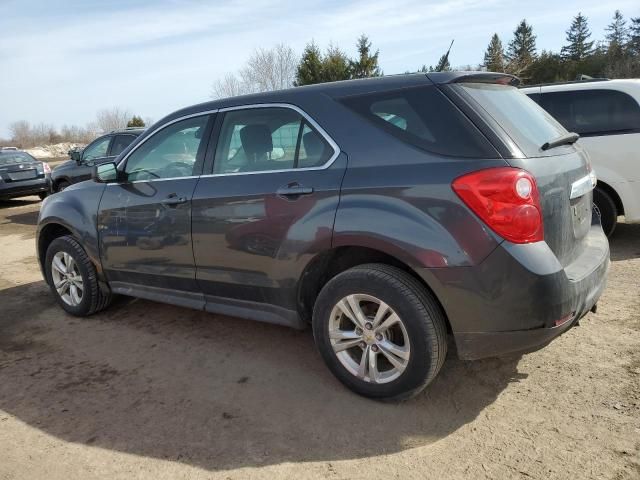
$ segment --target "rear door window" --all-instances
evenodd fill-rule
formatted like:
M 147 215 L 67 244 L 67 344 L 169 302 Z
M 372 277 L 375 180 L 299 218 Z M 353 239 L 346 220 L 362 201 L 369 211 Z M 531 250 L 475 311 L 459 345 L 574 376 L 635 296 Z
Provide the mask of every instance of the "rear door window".
M 129 146 L 136 137 L 132 135 L 116 135 L 111 145 L 110 156 L 116 156 L 120 154 L 125 148 Z
M 410 88 L 387 92 L 346 97 L 341 100 L 346 106 L 363 116 L 383 130 L 403 141 L 424 150 L 445 156 L 487 158 L 496 158 L 496 153 L 492 146 L 470 121 L 434 86 Z
M 542 93 L 542 106 L 569 130 L 585 136 L 635 132 L 640 131 L 640 107 L 634 99 L 624 92 L 599 89 L 601 90 L 583 90 Z
M 567 133 L 565 129 L 548 113 L 533 100 L 513 86 L 482 83 L 462 83 L 457 86 L 471 96 L 474 101 L 492 117 L 518 146 L 526 156 L 533 157 L 542 155 L 541 145 Z

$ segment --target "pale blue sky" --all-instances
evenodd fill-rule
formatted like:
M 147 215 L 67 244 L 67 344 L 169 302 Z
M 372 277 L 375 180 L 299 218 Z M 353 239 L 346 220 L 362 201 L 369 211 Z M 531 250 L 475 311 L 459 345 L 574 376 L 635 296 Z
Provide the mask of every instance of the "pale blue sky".
M 441 1 L 411 0 L 297 1 L 99 0 L 0 0 L 0 137 L 8 135 L 7 127 L 10 122 L 23 119 L 33 123 L 72 124 L 82 125 L 93 120 L 99 109 L 118 106 L 145 117 L 157 119 L 177 108 L 207 100 L 214 80 L 239 68 L 254 49 L 284 42 L 300 52 L 311 38 L 324 48 L 331 42 L 353 55 L 355 39 L 364 31 L 380 51 L 380 63 L 385 73 L 399 73 L 435 63 L 454 37 L 455 43 L 450 59 L 453 65 L 479 64 L 492 33 L 497 31 L 506 46 L 516 25 L 523 17 L 528 19 L 538 37 L 538 48 L 557 50 L 563 45 L 566 30 L 573 16 L 579 11 L 588 16 L 594 40 L 601 39 L 615 9 L 620 9 L 627 18 L 640 16 L 640 2 L 636 0 L 616 0 L 611 3 L 593 0 L 538 1 L 486 0 L 457 0 Z

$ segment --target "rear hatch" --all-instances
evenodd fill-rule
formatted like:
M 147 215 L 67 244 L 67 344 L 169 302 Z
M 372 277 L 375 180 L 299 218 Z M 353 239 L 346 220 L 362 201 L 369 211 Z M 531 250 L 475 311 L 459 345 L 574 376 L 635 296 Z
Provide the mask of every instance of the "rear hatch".
M 591 168 L 586 154 L 564 128 L 545 111 L 514 86 L 513 77 L 507 76 L 487 79 L 480 76 L 482 81 L 474 81 L 474 77 L 466 77 L 448 87 L 458 99 L 462 99 L 476 111 L 494 137 L 503 139 L 506 160 L 511 166 L 524 169 L 534 176 L 540 195 L 544 227 L 544 239 L 564 268 L 581 255 L 588 243 L 587 236 L 590 230 L 592 217 L 592 184 L 590 176 Z M 555 146 L 553 140 L 559 140 Z

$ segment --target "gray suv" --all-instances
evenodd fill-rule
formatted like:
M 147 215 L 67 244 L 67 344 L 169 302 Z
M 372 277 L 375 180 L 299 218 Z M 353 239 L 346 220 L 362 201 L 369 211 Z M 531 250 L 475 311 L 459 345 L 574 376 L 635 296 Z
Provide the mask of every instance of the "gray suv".
M 405 398 L 420 391 L 436 377 L 451 345 L 463 360 L 538 349 L 576 324 L 596 304 L 604 288 L 609 264 L 609 246 L 596 215 L 592 214 L 593 175 L 576 138 L 516 88 L 517 78 L 504 74 L 447 72 L 396 76 L 332 83 L 220 100 L 187 108 L 169 115 L 139 137 L 113 162 L 94 167 L 94 181 L 75 185 L 45 200 L 38 220 L 37 245 L 42 272 L 60 306 L 72 315 L 86 316 L 106 308 L 115 293 L 298 328 L 311 327 L 321 356 L 338 379 L 357 393 L 374 398 Z

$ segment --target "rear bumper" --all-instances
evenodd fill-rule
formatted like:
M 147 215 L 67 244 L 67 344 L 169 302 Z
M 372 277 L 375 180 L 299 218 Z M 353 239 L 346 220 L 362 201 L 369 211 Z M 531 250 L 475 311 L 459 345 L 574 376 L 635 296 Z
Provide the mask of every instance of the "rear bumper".
M 584 251 L 573 263 L 563 268 L 545 242 L 526 245 L 502 244 L 480 265 L 456 272 L 444 268 L 434 273 L 438 280 L 434 289 L 441 301 L 450 321 L 459 357 L 468 360 L 530 351 L 540 348 L 569 329 L 596 304 L 604 289 L 610 263 L 608 242 L 599 225 L 594 225 L 588 234 Z
M 8 198 L 31 195 L 44 192 L 51 193 L 51 184 L 48 176 L 44 178 L 38 178 L 31 180 L 12 182 L 6 182 L 0 181 L 0 198 Z

